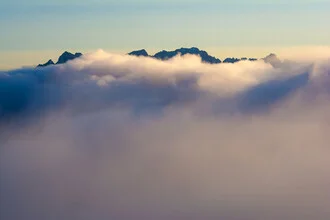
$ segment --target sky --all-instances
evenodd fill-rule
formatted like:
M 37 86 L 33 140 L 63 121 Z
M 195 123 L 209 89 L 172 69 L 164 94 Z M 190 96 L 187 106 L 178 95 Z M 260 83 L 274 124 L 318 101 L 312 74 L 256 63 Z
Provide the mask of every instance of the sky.
M 100 48 L 111 52 L 126 53 L 136 49 L 144 48 L 153 53 L 159 50 L 195 46 L 208 51 L 213 55 L 223 59 L 228 56 L 262 56 L 288 47 L 317 46 L 330 46 L 330 31 L 328 27 L 330 19 L 330 0 L 270 0 L 266 1 L 254 0 L 233 0 L 229 1 L 217 0 L 160 0 L 156 1 L 146 0 L 87 0 L 83 1 L 73 0 L 42 1 L 38 0 L 0 0 L 0 70 L 25 65 L 33 65 L 51 58 L 55 59 L 63 50 L 79 51 L 83 52 L 94 51 Z
M 34 220 L 45 219 L 78 220 L 183 220 L 243 220 L 330 220 L 329 128 L 330 124 L 330 54 L 330 1 L 279 0 L 275 1 L 239 0 L 193 0 L 141 1 L 63 0 L 52 1 L 38 0 L 0 0 L 0 220 Z M 144 48 L 153 53 L 159 50 L 197 46 L 222 60 L 229 56 L 263 57 L 274 51 L 281 58 L 292 56 L 290 60 L 271 58 L 263 60 L 215 64 L 203 63 L 200 57 L 192 55 L 179 56 L 166 60 L 124 55 L 129 51 Z M 33 65 L 44 62 L 51 58 L 55 61 L 64 50 L 86 53 L 80 57 L 63 64 L 37 68 Z

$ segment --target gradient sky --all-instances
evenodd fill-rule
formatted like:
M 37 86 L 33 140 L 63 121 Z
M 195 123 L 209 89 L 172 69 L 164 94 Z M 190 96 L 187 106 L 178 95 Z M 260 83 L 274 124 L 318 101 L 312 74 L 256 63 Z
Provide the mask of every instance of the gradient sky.
M 196 46 L 205 49 L 222 58 L 226 56 L 259 56 L 272 48 L 292 47 L 320 45 L 330 46 L 330 0 L 232 0 L 228 1 L 218 0 L 115 0 L 59 0 L 55 1 L 37 0 L 0 0 L 0 68 L 8 68 L 13 66 L 33 64 L 28 62 L 46 61 L 47 56 L 55 57 L 64 50 L 80 51 L 84 52 L 102 48 L 106 50 L 124 53 L 136 49 L 145 48 L 152 52 L 162 49 L 172 49 L 183 46 L 187 47 Z

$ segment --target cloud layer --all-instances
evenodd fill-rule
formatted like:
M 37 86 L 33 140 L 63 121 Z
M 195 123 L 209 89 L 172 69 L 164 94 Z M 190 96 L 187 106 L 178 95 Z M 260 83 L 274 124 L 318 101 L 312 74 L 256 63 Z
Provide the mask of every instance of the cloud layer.
M 329 219 L 330 192 L 328 188 L 330 182 L 329 137 L 329 79 L 330 67 L 327 61 L 307 63 L 288 62 L 276 69 L 262 61 L 212 65 L 201 63 L 200 58 L 193 56 L 176 57 L 166 62 L 140 57 L 124 56 L 98 51 L 63 65 L 36 69 L 20 69 L 0 73 L 0 110 L 1 114 L 0 155 L 0 219 L 78 219 L 165 219 L 228 219 L 232 220 L 247 219 L 292 220 Z

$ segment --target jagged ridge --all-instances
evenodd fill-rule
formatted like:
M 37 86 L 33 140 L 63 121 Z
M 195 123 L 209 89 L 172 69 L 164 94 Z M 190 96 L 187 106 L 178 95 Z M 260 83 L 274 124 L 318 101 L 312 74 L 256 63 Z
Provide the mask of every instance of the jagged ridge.
M 157 59 L 164 60 L 170 59 L 180 54 L 180 55 L 184 55 L 188 54 L 197 55 L 201 57 L 203 63 L 204 62 L 214 64 L 221 63 L 221 60 L 215 57 L 209 55 L 206 51 L 200 50 L 198 48 L 194 47 L 190 48 L 183 48 L 177 49 L 174 51 L 166 51 L 164 50 L 157 53 L 153 56 L 153 57 Z
M 188 54 L 196 55 L 200 56 L 203 62 L 212 64 L 216 64 L 221 63 L 221 60 L 213 56 L 211 56 L 205 51 L 201 50 L 196 47 L 193 47 L 189 48 L 183 48 L 177 49 L 173 51 L 169 51 L 163 50 L 159 52 L 152 56 L 148 55 L 148 52 L 144 49 L 142 49 L 130 52 L 128 55 L 150 57 L 161 60 L 167 60 L 172 58 L 178 55 L 183 55 L 181 56 Z M 248 58 L 244 57 L 239 59 L 240 58 L 236 58 L 232 57 L 234 58 L 227 58 L 222 62 L 225 63 L 235 63 L 241 61 L 249 60 L 250 61 L 255 61 L 259 59 L 254 58 Z
M 57 63 L 55 64 L 51 59 L 47 62 L 43 64 L 39 64 L 37 67 L 37 68 L 40 67 L 45 67 L 50 65 L 54 65 L 63 64 L 71 60 L 73 60 L 82 56 L 83 54 L 78 52 L 78 53 L 73 54 L 67 51 L 65 51 L 58 59 Z
M 167 60 L 172 58 L 178 55 L 182 56 L 188 54 L 196 55 L 201 57 L 202 62 L 213 64 L 217 64 L 222 63 L 220 59 L 217 58 L 208 54 L 206 51 L 198 49 L 197 47 L 193 47 L 189 48 L 183 48 L 177 49 L 173 51 L 169 51 L 163 50 L 151 56 L 148 53 L 145 49 L 136 50 L 127 54 L 133 56 L 138 56 L 149 57 L 161 60 Z M 67 51 L 65 51 L 58 59 L 57 63 L 55 64 L 51 59 L 47 62 L 43 64 L 40 64 L 36 67 L 44 67 L 54 65 L 62 64 L 80 57 L 84 54 L 78 52 L 78 53 L 73 54 Z M 265 61 L 263 62 L 270 63 L 274 67 L 279 67 L 282 62 L 275 54 L 272 53 L 261 60 Z M 231 57 L 233 58 L 226 58 L 223 63 L 234 63 L 242 61 L 255 61 L 259 59 L 253 58 L 247 58 L 245 57 L 241 58 L 237 58 Z
M 55 64 L 50 58 L 50 60 L 43 64 L 40 64 L 36 67 L 45 67 L 50 65 L 54 65 Z

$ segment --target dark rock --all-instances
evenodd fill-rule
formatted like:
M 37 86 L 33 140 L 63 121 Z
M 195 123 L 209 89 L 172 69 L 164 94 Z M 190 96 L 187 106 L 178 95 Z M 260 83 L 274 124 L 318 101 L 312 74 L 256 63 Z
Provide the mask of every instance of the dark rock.
M 157 53 L 153 56 L 154 58 L 162 60 L 167 60 L 172 58 L 176 56 L 177 54 L 179 54 L 174 51 L 169 51 L 163 50 Z
M 45 67 L 51 65 L 53 65 L 62 64 L 74 59 L 81 57 L 84 54 L 80 53 L 77 53 L 73 54 L 69 52 L 65 51 L 59 58 L 56 64 L 51 60 L 50 60 L 44 64 L 40 64 L 36 67 L 38 68 L 39 67 Z
M 194 47 L 190 48 L 181 48 L 174 51 L 166 51 L 164 50 L 157 53 L 153 56 L 154 58 L 162 60 L 167 60 L 172 58 L 180 54 L 182 56 L 188 54 L 197 55 L 201 57 L 202 61 L 203 62 L 213 64 L 221 63 L 221 60 L 209 55 L 206 51 L 200 50 L 198 48 Z
M 149 56 L 146 50 L 144 49 L 140 49 L 142 50 L 131 51 L 133 52 L 128 53 L 128 55 L 138 56 L 142 56 L 147 57 Z
M 40 64 L 36 67 L 45 67 L 50 65 L 54 65 L 55 64 L 50 58 L 50 60 L 43 64 Z
M 65 51 L 59 58 L 56 64 L 63 64 L 71 60 L 78 58 L 82 56 L 82 53 L 77 53 L 73 54 L 69 52 Z
M 241 61 L 241 59 L 235 58 L 227 58 L 222 62 L 225 63 L 235 63 Z

